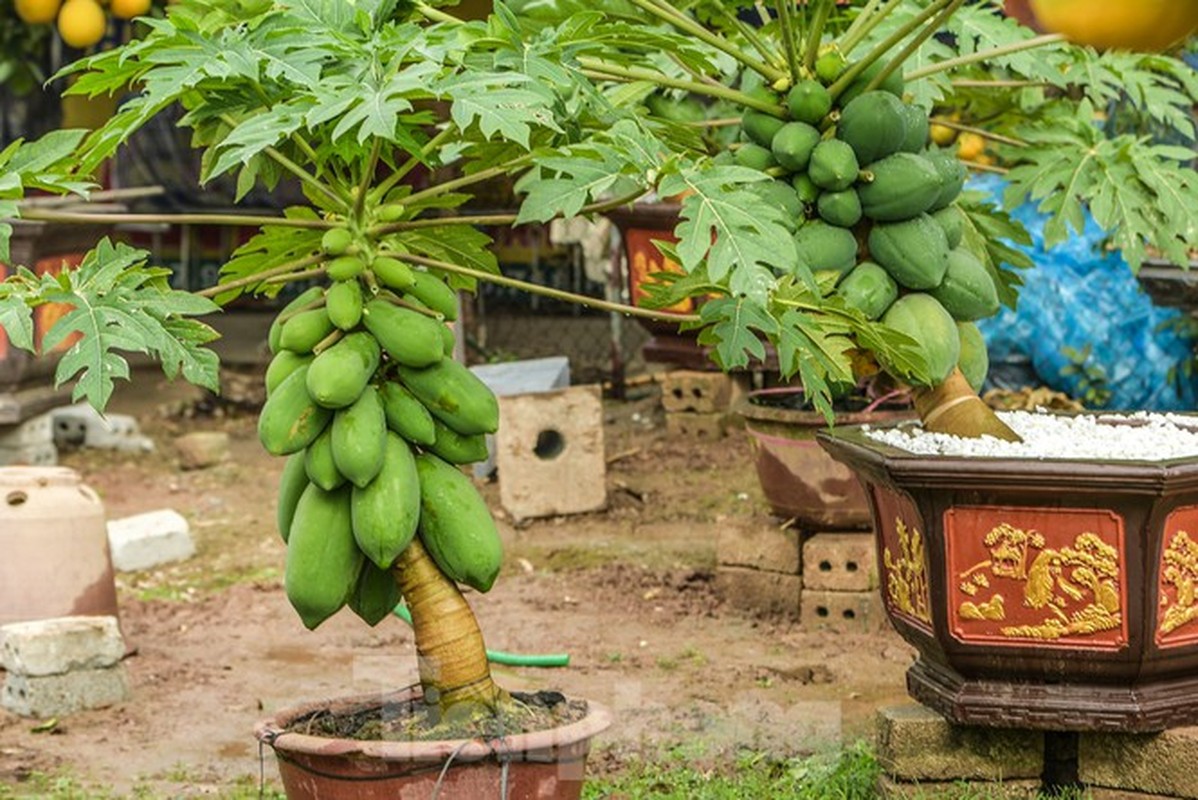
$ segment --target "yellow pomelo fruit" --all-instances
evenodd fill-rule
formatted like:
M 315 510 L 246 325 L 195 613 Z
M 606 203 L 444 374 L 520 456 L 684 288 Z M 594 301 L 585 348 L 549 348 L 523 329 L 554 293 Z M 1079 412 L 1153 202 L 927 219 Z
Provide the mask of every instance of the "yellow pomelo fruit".
M 44 24 L 53 22 L 59 12 L 60 0 L 15 0 L 15 12 L 20 19 L 29 24 Z
M 103 10 L 96 0 L 67 0 L 59 13 L 57 27 L 62 40 L 69 46 L 82 49 L 94 46 L 103 38 L 107 27 L 107 19 Z
M 147 14 L 151 7 L 151 0 L 111 0 L 110 9 L 113 16 L 122 19 L 129 19 Z

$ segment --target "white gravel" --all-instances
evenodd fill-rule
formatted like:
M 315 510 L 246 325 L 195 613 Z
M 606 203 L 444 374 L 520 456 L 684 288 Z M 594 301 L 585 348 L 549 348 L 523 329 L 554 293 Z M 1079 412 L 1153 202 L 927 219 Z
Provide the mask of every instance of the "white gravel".
M 998 412 L 998 416 L 1025 440 L 1014 443 L 987 437 L 976 439 L 926 432 L 917 424 L 885 429 L 864 428 L 870 438 L 915 454 L 1065 460 L 1073 459 L 1159 461 L 1198 456 L 1198 417 L 1144 412 L 1069 416 L 1040 412 Z

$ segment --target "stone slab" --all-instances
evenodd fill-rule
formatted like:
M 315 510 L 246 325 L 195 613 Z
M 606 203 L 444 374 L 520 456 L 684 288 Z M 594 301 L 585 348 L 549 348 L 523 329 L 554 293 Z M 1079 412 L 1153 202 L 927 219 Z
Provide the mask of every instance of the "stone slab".
M 883 771 L 894 780 L 904 783 L 935 781 L 948 782 L 963 780 L 1006 781 L 1033 779 L 1038 783 L 1044 768 L 1044 739 L 1043 732 L 963 726 L 952 724 L 927 707 L 914 703 L 880 708 L 876 717 L 876 755 Z
M 782 617 L 797 620 L 800 615 L 800 603 L 802 586 L 801 577 L 796 574 L 788 574 L 740 567 L 722 566 L 716 570 L 716 592 L 730 607 L 753 614 Z
M 802 611 L 801 625 L 806 629 L 853 633 L 871 633 L 888 629 L 889 621 L 884 610 L 880 595 L 877 591 L 845 592 L 810 589 L 804 585 L 801 601 Z
M 19 716 L 41 718 L 60 717 L 82 710 L 105 707 L 127 700 L 130 696 L 129 684 L 124 664 L 118 664 L 107 668 L 78 670 L 59 675 L 32 677 L 8 672 L 0 698 L 0 705 Z
M 1183 727 L 1152 734 L 1083 733 L 1079 735 L 1078 751 L 1079 779 L 1087 785 L 1113 790 L 1134 791 L 1180 798 L 1198 798 L 1198 727 Z
M 82 447 L 140 452 L 151 452 L 154 448 L 153 441 L 141 434 L 136 419 L 129 415 L 115 414 L 102 415 L 85 402 L 56 409 L 52 413 L 54 429 L 54 442 L 59 448 Z
M 516 520 L 566 514 L 584 513 L 603 509 L 607 503 L 605 455 L 601 388 L 595 384 L 537 393 L 499 397 L 500 426 L 496 436 L 496 461 L 499 473 L 500 503 Z
M 41 443 L 32 443 L 11 447 L 0 447 L 0 466 L 55 466 L 58 462 L 58 450 L 52 441 Z
M 985 798 L 989 800 L 1038 800 L 1041 796 L 1041 781 L 1037 779 L 1019 779 L 996 782 L 959 781 L 903 782 L 882 775 L 878 783 L 878 797 L 887 800 L 960 800 L 964 798 Z M 1085 800 L 1094 800 L 1088 794 Z
M 800 574 L 800 557 L 799 534 L 795 529 L 782 529 L 769 518 L 755 518 L 743 521 L 728 521 L 721 526 L 717 540 L 717 561 L 720 565 L 735 566 L 796 575 Z
M 875 541 L 871 532 L 855 533 L 819 533 L 809 537 L 802 543 L 802 569 L 805 588 L 813 590 L 846 591 L 870 591 L 879 587 Z
M 0 666 L 10 673 L 33 677 L 56 675 L 78 670 L 105 668 L 118 663 L 124 655 L 125 648 L 116 617 L 109 616 L 72 616 L 9 624 L 0 627 Z
M 185 560 L 193 556 L 196 550 L 187 521 L 182 515 L 170 508 L 109 521 L 107 528 L 113 567 L 119 571 L 132 571 L 148 569 L 164 564 Z
M 0 425 L 0 448 L 19 448 L 31 445 L 53 445 L 53 430 L 51 414 L 45 413 L 35 416 L 15 425 Z
M 675 370 L 666 374 L 661 381 L 661 400 L 664 410 L 668 413 L 680 412 L 705 414 L 716 412 L 727 412 L 748 390 L 748 376 L 733 376 L 718 372 L 687 370 Z
M 215 465 L 230 458 L 230 438 L 228 433 L 223 431 L 196 431 L 176 438 L 174 444 L 180 460 L 180 467 L 185 470 L 202 469 Z

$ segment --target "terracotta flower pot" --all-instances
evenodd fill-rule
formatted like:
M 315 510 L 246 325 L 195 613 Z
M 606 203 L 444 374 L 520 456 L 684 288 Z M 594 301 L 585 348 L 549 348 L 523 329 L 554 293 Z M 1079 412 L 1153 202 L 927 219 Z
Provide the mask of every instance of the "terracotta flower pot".
M 818 434 L 822 446 L 861 477 L 874 519 L 883 601 L 893 625 L 920 653 L 907 678 L 909 694 L 960 724 L 1091 731 L 1152 731 L 1198 723 L 1198 579 L 1198 459 L 1149 463 L 920 456 L 879 443 L 854 426 Z
M 799 528 L 810 530 L 845 530 L 868 529 L 870 522 L 869 507 L 860 483 L 850 469 L 836 461 L 816 443 L 816 433 L 828 425 L 822 414 L 802 407 L 802 389 L 783 387 L 751 392 L 738 403 L 735 410 L 744 420 L 758 477 L 767 502 L 775 515 L 794 520 Z M 912 409 L 890 406 L 866 407 L 859 410 L 837 413 L 837 425 L 878 424 L 914 416 Z
M 611 716 L 604 707 L 589 701 L 585 718 L 559 728 L 511 736 L 502 740 L 408 741 L 359 741 L 285 732 L 291 722 L 318 711 L 341 713 L 391 703 L 405 703 L 418 696 L 419 689 L 408 689 L 387 695 L 370 694 L 331 701 L 310 703 L 284 710 L 255 726 L 256 738 L 274 749 L 288 800 L 379 800 L 397 798 L 437 798 L 441 800 L 486 800 L 490 798 L 514 800 L 575 800 L 580 797 L 590 739 L 610 726 Z

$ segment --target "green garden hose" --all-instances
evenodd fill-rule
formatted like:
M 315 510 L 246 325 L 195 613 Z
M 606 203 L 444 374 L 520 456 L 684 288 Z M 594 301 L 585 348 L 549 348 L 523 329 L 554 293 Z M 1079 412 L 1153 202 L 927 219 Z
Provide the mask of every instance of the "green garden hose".
M 569 654 L 534 654 L 530 655 L 510 653 L 488 649 L 486 653 L 488 660 L 492 663 L 508 666 L 549 668 L 564 667 L 569 666 Z M 412 622 L 410 613 L 405 604 L 399 604 L 392 612 L 411 626 Z

